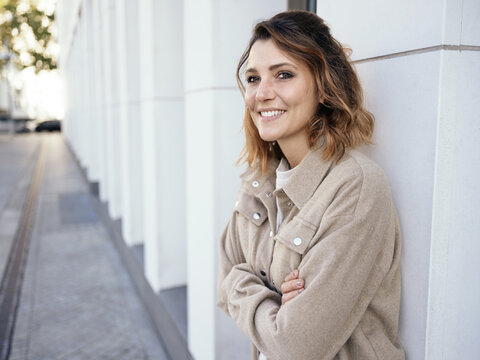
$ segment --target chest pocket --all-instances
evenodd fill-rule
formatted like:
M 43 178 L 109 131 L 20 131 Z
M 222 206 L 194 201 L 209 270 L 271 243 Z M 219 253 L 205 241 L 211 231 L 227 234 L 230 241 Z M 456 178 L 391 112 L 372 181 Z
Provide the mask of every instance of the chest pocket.
M 279 290 L 285 278 L 289 273 L 298 268 L 303 256 L 308 250 L 314 236 L 317 230 L 314 226 L 295 216 L 290 222 L 281 227 L 279 232 L 274 238 L 275 242 L 270 272 L 274 286 Z
M 251 194 L 244 192 L 240 192 L 235 203 L 235 209 L 238 214 L 237 220 L 238 237 L 242 252 L 245 258 L 260 275 L 261 266 L 257 265 L 263 263 L 262 258 L 271 253 L 271 250 L 266 250 L 270 245 L 264 240 L 268 239 L 268 235 L 269 227 L 266 223 L 268 215 L 266 207 L 258 198 Z

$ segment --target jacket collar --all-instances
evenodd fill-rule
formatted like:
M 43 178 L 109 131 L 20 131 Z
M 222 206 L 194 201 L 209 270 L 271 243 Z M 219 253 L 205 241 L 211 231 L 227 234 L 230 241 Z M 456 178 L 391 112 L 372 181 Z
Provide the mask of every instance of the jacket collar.
M 256 196 L 258 197 L 262 194 L 267 193 L 272 193 L 275 189 L 276 168 L 277 168 L 280 160 L 273 158 L 268 160 L 267 165 L 267 169 L 266 173 L 262 173 L 261 167 L 257 166 L 253 168 L 249 166 L 241 176 L 241 177 L 246 183 L 247 189 Z
M 312 196 L 329 171 L 334 161 L 335 160 L 324 160 L 322 156 L 323 154 L 323 147 L 319 146 L 310 150 L 295 170 L 288 181 L 283 188 L 284 192 L 300 210 Z M 248 168 L 240 177 L 246 182 L 250 192 L 259 197 L 264 194 L 275 190 L 276 170 L 279 163 L 279 159 L 270 159 L 267 165 L 267 171 L 263 175 L 260 167 L 252 168 Z
M 333 160 L 324 160 L 322 156 L 323 154 L 323 147 L 318 147 L 314 149 L 311 149 L 297 167 L 285 185 L 283 189 L 285 193 L 294 203 L 300 210 L 313 195 L 320 184 L 328 173 L 333 163 Z

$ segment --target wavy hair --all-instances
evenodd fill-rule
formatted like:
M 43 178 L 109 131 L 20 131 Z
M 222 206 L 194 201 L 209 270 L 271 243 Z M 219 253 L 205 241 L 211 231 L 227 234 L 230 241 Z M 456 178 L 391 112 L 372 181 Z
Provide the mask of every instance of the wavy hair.
M 348 58 L 350 50 L 343 47 L 331 34 L 329 28 L 318 15 L 305 11 L 292 10 L 279 13 L 270 19 L 258 23 L 254 28 L 252 37 L 238 64 L 236 74 L 237 82 L 244 96 L 245 88 L 240 76 L 243 66 L 248 60 L 252 46 L 258 40 L 272 40 L 277 47 L 294 59 L 307 65 L 314 77 L 317 91 L 321 92 L 322 102 L 318 104 L 316 112 L 310 121 L 307 131 L 310 149 L 314 147 L 323 136 L 323 157 L 327 160 L 340 160 L 349 149 L 365 144 L 370 144 L 374 126 L 374 116 L 363 107 L 363 98 L 362 89 L 356 74 Z M 247 140 L 237 163 L 247 162 L 250 167 L 260 166 L 263 172 L 266 171 L 268 159 L 275 157 L 280 158 L 282 153 L 279 147 L 262 140 L 247 108 L 242 122 Z

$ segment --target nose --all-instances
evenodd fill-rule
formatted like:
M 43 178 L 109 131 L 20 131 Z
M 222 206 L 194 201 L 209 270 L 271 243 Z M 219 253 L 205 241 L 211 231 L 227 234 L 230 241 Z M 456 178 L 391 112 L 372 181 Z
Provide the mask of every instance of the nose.
M 255 97 L 257 101 L 264 101 L 273 99 L 275 97 L 275 93 L 272 85 L 270 81 L 262 79 L 259 84 L 257 88 L 256 95 Z

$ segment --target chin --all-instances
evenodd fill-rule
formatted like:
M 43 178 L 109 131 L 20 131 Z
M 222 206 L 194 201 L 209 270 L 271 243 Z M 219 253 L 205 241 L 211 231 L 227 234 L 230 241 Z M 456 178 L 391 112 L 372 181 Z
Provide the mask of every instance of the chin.
M 277 137 L 270 134 L 263 134 L 259 133 L 261 139 L 266 142 L 270 142 L 277 141 Z

